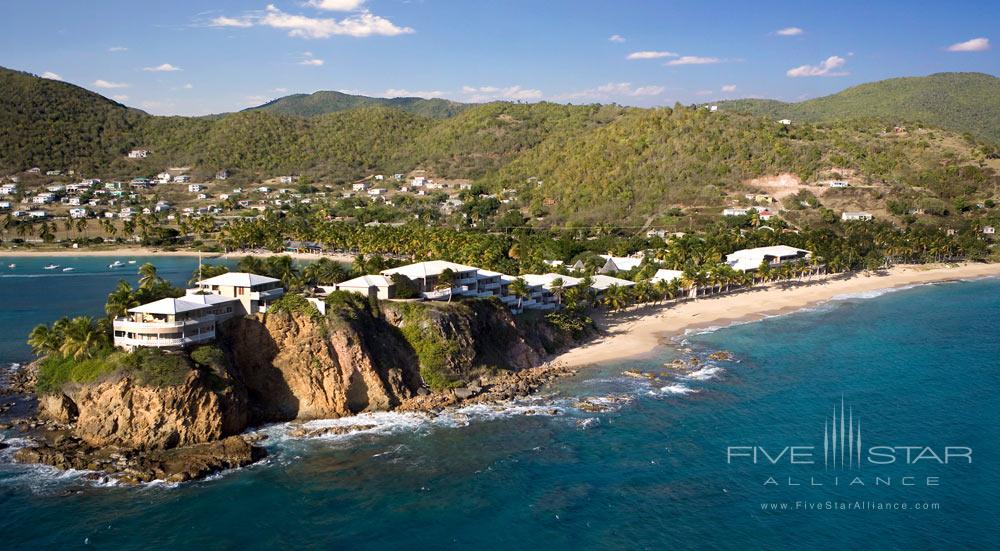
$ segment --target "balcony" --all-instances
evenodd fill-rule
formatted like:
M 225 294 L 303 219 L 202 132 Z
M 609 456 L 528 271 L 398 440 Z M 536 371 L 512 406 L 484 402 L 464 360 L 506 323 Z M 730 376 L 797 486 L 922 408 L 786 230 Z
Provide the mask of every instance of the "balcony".
M 201 324 L 214 323 L 217 319 L 217 315 L 210 314 L 197 319 L 185 320 L 172 322 L 160 321 L 138 322 L 125 318 L 118 318 L 113 321 L 113 328 L 120 331 L 146 333 L 151 333 L 168 331 L 182 329 L 186 327 L 201 325 Z
M 163 338 L 139 335 L 131 337 L 123 336 L 114 336 L 114 346 L 125 348 L 129 350 L 142 347 L 149 348 L 183 348 L 189 346 L 214 340 L 215 335 L 214 331 L 194 335 L 174 338 Z
M 500 288 L 501 284 L 498 282 L 493 282 L 491 283 L 480 283 L 479 287 L 482 289 L 487 290 L 495 290 Z

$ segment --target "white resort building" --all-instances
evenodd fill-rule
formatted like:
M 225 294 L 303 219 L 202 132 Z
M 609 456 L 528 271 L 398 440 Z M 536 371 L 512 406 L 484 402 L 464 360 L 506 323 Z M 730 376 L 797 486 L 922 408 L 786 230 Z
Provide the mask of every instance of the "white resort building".
M 735 251 L 734 253 L 726 255 L 726 264 L 737 270 L 746 272 L 758 269 L 765 260 L 770 266 L 777 266 L 789 262 L 811 258 L 811 253 L 806 250 L 783 245 L 776 245 Z
M 180 298 L 166 298 L 130 309 L 126 317 L 114 319 L 113 325 L 115 345 L 129 351 L 144 347 L 171 349 L 180 349 L 214 340 L 218 323 L 236 315 L 240 309 L 240 303 L 236 299 L 212 295 L 190 295 Z
M 284 295 L 284 290 L 279 279 L 248 273 L 233 272 L 199 281 L 196 288 L 188 289 L 185 296 L 177 298 L 166 298 L 130 309 L 125 317 L 117 318 L 113 321 L 114 345 L 131 351 L 141 347 L 180 349 L 214 340 L 219 323 L 235 316 L 266 312 L 267 305 Z

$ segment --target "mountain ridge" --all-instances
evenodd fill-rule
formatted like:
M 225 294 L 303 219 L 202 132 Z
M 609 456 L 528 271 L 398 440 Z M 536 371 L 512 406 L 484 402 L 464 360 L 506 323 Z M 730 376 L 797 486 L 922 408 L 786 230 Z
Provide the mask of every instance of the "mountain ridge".
M 850 87 L 834 94 L 799 102 L 786 102 L 770 99 L 741 99 L 716 102 L 720 109 L 742 111 L 773 118 L 785 118 L 807 122 L 830 122 L 864 118 L 873 118 L 897 124 L 921 123 L 967 134 L 1000 144 L 1000 78 L 985 73 L 971 72 L 943 72 L 920 77 L 901 77 L 871 82 Z
M 305 117 L 310 117 L 362 107 L 375 106 L 392 107 L 418 115 L 439 119 L 452 117 L 471 105 L 440 98 L 403 97 L 384 98 L 350 94 L 342 92 L 321 90 L 310 94 L 300 93 L 284 96 L 245 110 L 260 110 Z

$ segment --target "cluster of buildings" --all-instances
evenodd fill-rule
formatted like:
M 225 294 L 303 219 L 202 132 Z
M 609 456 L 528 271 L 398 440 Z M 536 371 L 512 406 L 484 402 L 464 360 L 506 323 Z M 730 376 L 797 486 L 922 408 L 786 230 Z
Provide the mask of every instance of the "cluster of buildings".
M 535 310 L 552 310 L 557 308 L 561 299 L 558 288 L 564 289 L 580 285 L 584 279 L 554 273 L 542 274 L 529 274 L 516 277 L 476 267 L 438 260 L 410 264 L 385 270 L 377 274 L 361 276 L 329 287 L 323 287 L 324 291 L 345 291 L 385 300 L 396 298 L 397 284 L 401 276 L 406 278 L 419 297 L 428 300 L 448 300 L 454 297 L 484 298 L 496 297 L 517 314 L 526 309 Z M 634 282 L 602 274 L 591 277 L 591 288 L 600 293 L 613 286 L 633 286 Z M 523 281 L 527 290 L 524 297 L 511 293 L 511 286 L 518 278 Z M 442 283 L 442 275 L 447 271 L 451 271 L 451 284 Z M 562 286 L 557 285 L 557 280 L 562 280 Z
M 350 292 L 381 300 L 397 300 L 397 285 L 407 284 L 420 300 L 450 300 L 454 298 L 496 298 L 517 314 L 525 310 L 554 310 L 560 307 L 564 290 L 586 284 L 598 295 L 613 287 L 632 287 L 635 282 L 601 273 L 585 278 L 554 273 L 528 274 L 516 277 L 476 267 L 440 260 L 434 260 L 404 265 L 319 288 L 326 294 L 336 291 Z M 231 272 L 199 281 L 180 298 L 166 298 L 129 309 L 126 315 L 113 320 L 113 337 L 115 346 L 128 350 L 140 348 L 181 349 L 215 340 L 220 323 L 234 317 L 266 312 L 269 305 L 286 294 L 279 279 L 250 273 Z M 780 245 L 736 251 L 726 257 L 726 262 L 736 270 L 753 271 L 765 263 L 775 266 L 810 258 L 810 251 Z M 680 280 L 684 274 L 678 270 L 658 269 L 650 281 L 654 283 Z M 607 256 L 607 262 L 616 266 L 640 258 Z M 308 298 L 321 312 L 325 312 L 325 304 L 320 298 Z M 523 281 L 524 291 L 519 294 L 511 290 L 517 280 Z

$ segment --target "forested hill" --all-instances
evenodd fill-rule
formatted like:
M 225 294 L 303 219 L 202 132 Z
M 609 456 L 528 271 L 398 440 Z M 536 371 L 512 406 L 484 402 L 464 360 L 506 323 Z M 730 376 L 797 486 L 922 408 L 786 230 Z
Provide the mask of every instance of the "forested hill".
M 470 105 L 444 99 L 411 97 L 382 98 L 348 94 L 335 91 L 318 91 L 311 94 L 295 94 L 276 99 L 262 105 L 250 108 L 252 110 L 263 110 L 283 114 L 310 117 L 362 107 L 381 106 L 395 108 L 418 115 L 436 119 L 452 117 Z
M 982 73 L 938 73 L 923 77 L 897 78 L 859 85 L 832 95 L 796 103 L 787 103 L 774 100 L 750 99 L 719 102 L 720 109 L 742 111 L 779 119 L 788 118 L 794 121 L 817 122 L 843 121 L 868 117 L 876 118 L 892 124 L 919 122 L 1000 143 L 1000 78 Z
M 562 223 L 644 222 L 678 208 L 700 208 L 717 214 L 719 206 L 745 191 L 748 179 L 785 173 L 812 183 L 849 173 L 857 184 L 879 183 L 872 196 L 888 193 L 953 204 L 957 200 L 974 203 L 997 196 L 997 147 L 948 131 L 912 124 L 906 132 L 893 132 L 892 123 L 869 119 L 819 124 L 797 123 L 787 127 L 770 118 L 723 109 L 717 112 L 691 107 L 645 109 L 606 105 L 521 104 L 500 102 L 470 106 L 450 118 L 435 119 L 384 106 L 369 106 L 304 118 L 259 109 L 211 117 L 160 117 L 133 110 L 75 86 L 0 69 L 0 175 L 32 168 L 67 170 L 103 178 L 150 177 L 168 167 L 189 167 L 194 178 L 209 177 L 224 167 L 241 183 L 290 174 L 304 175 L 316 183 L 338 184 L 376 173 L 391 174 L 423 169 L 436 178 L 464 178 L 478 181 L 493 191 L 518 189 L 518 201 L 533 218 Z M 144 160 L 126 159 L 131 148 L 146 148 L 153 152 Z M 855 206 L 884 200 L 858 197 Z

